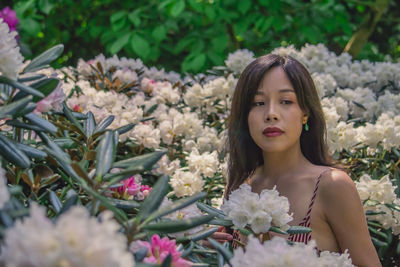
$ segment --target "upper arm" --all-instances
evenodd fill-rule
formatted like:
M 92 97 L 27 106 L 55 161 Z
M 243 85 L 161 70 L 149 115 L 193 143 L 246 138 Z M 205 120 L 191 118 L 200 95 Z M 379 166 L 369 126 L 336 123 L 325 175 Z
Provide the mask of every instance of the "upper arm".
M 342 252 L 348 249 L 353 262 L 356 266 L 381 266 L 377 253 L 372 243 L 369 233 L 363 207 L 357 190 L 351 178 L 343 171 L 335 170 L 330 173 L 325 175 L 321 180 L 320 189 L 320 196 L 321 202 L 326 218 L 334 233 Z

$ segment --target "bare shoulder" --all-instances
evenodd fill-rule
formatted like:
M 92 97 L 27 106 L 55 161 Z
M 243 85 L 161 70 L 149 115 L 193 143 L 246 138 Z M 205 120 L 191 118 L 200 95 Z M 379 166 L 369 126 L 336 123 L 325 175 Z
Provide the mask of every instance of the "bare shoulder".
M 358 192 L 354 183 L 350 176 L 345 172 L 341 170 L 332 168 L 331 171 L 324 172 L 321 177 L 319 189 L 320 196 L 323 202 L 327 204 L 333 204 L 332 201 L 336 203 L 345 203 L 349 201 L 360 201 L 359 197 Z

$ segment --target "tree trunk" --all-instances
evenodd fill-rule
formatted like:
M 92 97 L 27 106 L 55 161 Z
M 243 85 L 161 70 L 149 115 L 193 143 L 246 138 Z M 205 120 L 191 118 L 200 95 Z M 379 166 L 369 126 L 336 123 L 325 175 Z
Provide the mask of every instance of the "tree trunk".
M 354 59 L 358 55 L 367 42 L 369 37 L 375 29 L 376 25 L 385 11 L 388 7 L 391 0 L 375 0 L 374 4 L 369 4 L 369 11 L 360 27 L 352 36 L 349 41 L 346 45 L 343 52 L 348 52 Z

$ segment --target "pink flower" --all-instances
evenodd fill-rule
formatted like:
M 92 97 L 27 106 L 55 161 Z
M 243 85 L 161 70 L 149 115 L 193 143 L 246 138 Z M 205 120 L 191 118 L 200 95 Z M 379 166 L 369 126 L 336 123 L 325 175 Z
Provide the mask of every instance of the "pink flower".
M 172 260 L 172 267 L 186 267 L 191 266 L 191 262 L 181 258 L 181 252 L 177 251 L 176 244 L 175 240 L 170 240 L 166 237 L 162 238 L 161 239 L 159 235 L 155 234 L 151 237 L 151 242 L 141 241 L 137 241 L 133 242 L 130 246 L 130 250 L 135 253 L 142 247 L 147 247 L 148 251 L 147 257 L 142 260 L 146 263 L 161 264 L 169 254 L 171 254 Z
M 0 18 L 3 18 L 4 22 L 9 25 L 10 31 L 16 31 L 16 27 L 18 23 L 19 22 L 15 11 L 6 6 L 5 8 L 0 11 Z
M 52 109 L 56 111 L 61 111 L 62 109 L 62 104 L 66 97 L 61 87 L 61 83 L 59 83 L 52 93 L 51 93 L 47 96 L 38 102 L 35 111 L 37 113 L 42 113 L 50 111 Z
M 119 197 L 123 198 L 124 199 L 128 199 L 133 198 L 130 196 L 133 196 L 137 195 L 140 191 L 141 185 L 136 183 L 135 182 L 135 177 L 133 176 L 129 178 L 122 181 L 122 184 L 124 185 L 117 187 L 111 189 L 111 190 L 117 193 Z

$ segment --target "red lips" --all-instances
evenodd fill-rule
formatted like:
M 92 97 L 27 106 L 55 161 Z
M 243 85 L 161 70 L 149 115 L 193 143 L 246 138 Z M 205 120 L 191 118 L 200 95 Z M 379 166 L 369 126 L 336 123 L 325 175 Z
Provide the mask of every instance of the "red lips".
M 264 129 L 263 134 L 274 133 L 283 133 L 283 132 L 280 128 L 276 127 L 268 127 Z

